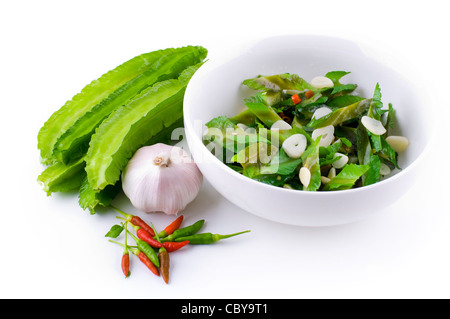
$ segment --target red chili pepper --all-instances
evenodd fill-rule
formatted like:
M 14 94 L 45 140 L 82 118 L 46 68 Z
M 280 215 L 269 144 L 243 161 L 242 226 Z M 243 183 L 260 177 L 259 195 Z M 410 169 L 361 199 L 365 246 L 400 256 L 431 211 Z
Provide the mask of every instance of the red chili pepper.
M 137 229 L 136 233 L 138 237 L 139 238 L 144 241 L 148 243 L 149 245 L 153 247 L 158 248 L 162 247 L 162 244 L 157 241 L 145 230 L 141 228 L 140 228 L 138 229 Z
M 143 229 L 149 233 L 152 237 L 156 235 L 154 233 L 153 231 L 149 225 L 139 217 L 137 216 L 133 216 L 130 221 L 133 225 L 141 227 Z
M 155 236 L 153 229 L 144 221 L 138 216 L 132 215 L 133 214 L 128 214 L 115 207 L 112 206 L 113 210 L 114 209 L 126 218 L 127 221 L 136 226 L 138 226 L 147 231 L 152 237 Z
M 158 233 L 158 235 L 160 238 L 165 237 L 171 234 L 181 226 L 184 217 L 181 215 L 177 218 L 163 230 L 162 231 Z
M 291 96 L 291 98 L 294 104 L 296 105 L 300 103 L 301 101 L 301 99 L 298 94 L 295 94 Z
M 161 248 L 162 246 L 162 244 L 153 238 L 153 236 L 148 232 L 144 229 L 138 226 L 135 226 L 133 223 L 132 225 L 136 232 L 137 237 L 142 240 L 144 241 L 151 246 L 157 248 Z M 152 231 L 154 234 L 153 230 Z
M 158 276 L 160 275 L 158 269 L 154 264 L 147 256 L 146 254 L 137 248 L 133 248 L 116 241 L 110 239 L 109 241 L 117 244 L 120 245 L 125 248 L 125 251 L 131 250 L 131 252 L 137 256 L 141 261 L 143 263 L 147 266 L 147 268 L 151 270 L 154 274 Z M 123 256 L 122 259 L 122 263 L 124 259 L 124 257 Z
M 160 275 L 158 269 L 144 253 L 138 250 L 135 253 L 141 261 L 143 263 L 147 266 L 147 268 L 151 270 L 154 274 L 158 276 Z
M 127 252 L 122 255 L 122 260 L 121 264 L 123 273 L 124 273 L 125 277 L 128 277 L 130 275 L 129 266 L 130 266 L 129 253 Z
M 127 242 L 127 232 L 125 232 L 125 241 L 124 246 L 123 244 L 124 249 L 122 257 L 122 263 L 121 261 L 122 270 L 126 278 L 130 275 L 129 266 L 130 266 L 129 253 Z M 126 222 L 124 225 L 126 231 Z
M 312 98 L 310 97 L 314 96 L 314 92 L 311 90 L 310 90 L 306 92 L 305 95 L 307 98 Z
M 189 243 L 189 241 L 185 240 L 187 241 L 179 242 L 163 242 L 162 244 L 165 249 L 169 252 L 173 252 L 177 250 L 178 250 L 183 247 Z

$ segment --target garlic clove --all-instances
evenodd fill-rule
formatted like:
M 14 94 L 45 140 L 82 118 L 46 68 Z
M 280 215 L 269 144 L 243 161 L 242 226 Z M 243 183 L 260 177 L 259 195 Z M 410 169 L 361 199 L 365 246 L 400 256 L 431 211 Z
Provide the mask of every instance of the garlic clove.
M 286 122 L 282 120 L 279 120 L 274 123 L 273 124 L 270 129 L 273 130 L 288 130 L 292 129 L 292 126 Z
M 305 186 L 303 187 L 308 187 L 310 183 L 311 178 L 311 174 L 310 170 L 306 167 L 302 167 L 300 170 L 299 175 L 300 182 Z
M 333 124 L 322 128 L 316 129 L 312 132 L 312 139 L 315 140 L 320 136 L 322 136 L 320 142 L 319 141 L 319 146 L 327 147 L 333 142 L 334 138 L 334 128 Z
M 334 156 L 334 158 L 341 157 L 336 161 L 332 163 L 332 165 L 335 169 L 339 169 L 344 167 L 348 162 L 349 160 L 348 156 L 347 156 L 344 154 L 336 152 Z
M 294 134 L 289 137 L 283 142 L 282 147 L 286 154 L 291 158 L 297 159 L 301 157 L 305 150 L 307 145 L 307 141 L 306 137 L 302 134 Z
M 398 153 L 403 152 L 408 148 L 410 143 L 408 138 L 407 138 L 403 136 L 389 136 L 386 138 L 386 142 L 390 145 L 392 149 Z
M 328 78 L 323 76 L 317 76 L 310 81 L 310 84 L 314 87 L 318 89 L 333 87 L 334 87 L 334 84 L 331 79 Z
M 328 176 L 329 179 L 331 179 L 335 177 L 336 175 L 336 168 L 332 167 L 329 171 Z
M 329 183 L 331 179 L 327 177 L 323 176 L 321 176 L 321 180 L 322 184 L 326 184 Z
M 249 129 L 250 128 L 246 125 L 242 123 L 239 123 L 235 125 L 239 128 L 237 129 L 240 129 L 245 132 L 248 128 Z
M 386 129 L 381 122 L 381 121 L 371 118 L 367 116 L 364 116 L 361 118 L 361 122 L 368 131 L 375 135 L 382 135 L 386 133 Z
M 320 107 L 322 108 L 318 108 L 313 114 L 312 119 L 314 119 L 316 120 L 321 118 L 333 112 L 332 111 L 330 108 L 326 107 Z
M 385 176 L 390 174 L 391 172 L 391 170 L 389 166 L 383 163 L 381 163 L 380 168 L 380 175 L 381 175 Z

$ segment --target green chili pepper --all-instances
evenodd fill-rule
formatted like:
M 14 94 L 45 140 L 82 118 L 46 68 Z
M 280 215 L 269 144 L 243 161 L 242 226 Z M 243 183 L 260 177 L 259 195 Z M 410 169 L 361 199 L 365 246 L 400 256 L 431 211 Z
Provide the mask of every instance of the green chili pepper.
M 159 267 L 160 265 L 159 259 L 157 254 L 156 253 L 150 245 L 144 241 L 138 238 L 131 233 L 127 230 L 125 229 L 127 233 L 131 235 L 135 241 L 139 250 L 143 252 L 152 262 L 156 267 Z
M 224 235 L 208 233 L 205 233 L 197 234 L 189 236 L 177 238 L 174 240 L 177 242 L 185 241 L 189 241 L 189 244 L 195 244 L 193 245 L 202 244 L 211 244 L 217 241 L 245 233 L 250 232 L 250 230 L 245 230 L 247 231 L 244 231 L 232 234 Z
M 176 230 L 170 235 L 166 237 L 162 238 L 160 238 L 161 242 L 172 241 L 176 240 L 178 238 L 183 237 L 190 236 L 194 234 L 200 230 L 203 225 L 205 221 L 204 219 L 198 221 L 193 224 Z

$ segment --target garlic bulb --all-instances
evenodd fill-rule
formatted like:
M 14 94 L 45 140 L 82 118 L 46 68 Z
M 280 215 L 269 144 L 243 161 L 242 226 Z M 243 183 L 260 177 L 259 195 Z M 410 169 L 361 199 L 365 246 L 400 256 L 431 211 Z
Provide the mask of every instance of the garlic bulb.
M 196 164 L 186 152 L 178 147 L 159 143 L 154 145 L 140 148 L 131 159 L 124 170 L 122 176 L 122 187 L 125 194 L 130 200 L 133 206 L 142 211 L 147 212 L 163 212 L 167 214 L 176 214 L 182 210 L 197 196 L 203 181 L 203 177 Z

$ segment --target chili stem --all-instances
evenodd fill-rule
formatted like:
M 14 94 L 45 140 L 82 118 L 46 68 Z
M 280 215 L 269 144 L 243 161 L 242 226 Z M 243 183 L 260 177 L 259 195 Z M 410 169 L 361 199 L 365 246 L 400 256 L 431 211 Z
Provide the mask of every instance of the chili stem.
M 114 206 L 110 205 L 112 208 L 122 215 L 128 219 L 126 220 L 131 220 L 132 216 L 132 215 L 126 213 L 119 209 Z
M 115 241 L 111 239 L 109 239 L 110 242 L 120 245 L 123 247 L 124 247 L 126 246 L 122 243 Z
M 154 226 L 152 222 L 150 224 L 155 234 L 156 239 L 162 246 L 162 243 L 157 232 L 155 227 Z M 159 250 L 159 252 L 163 251 L 167 251 L 166 250 L 163 245 Z
M 127 239 L 128 235 L 127 237 L 127 222 L 123 223 L 126 225 L 124 225 L 125 229 L 125 236 L 124 240 L 125 244 L 124 253 L 127 253 L 128 255 Z

